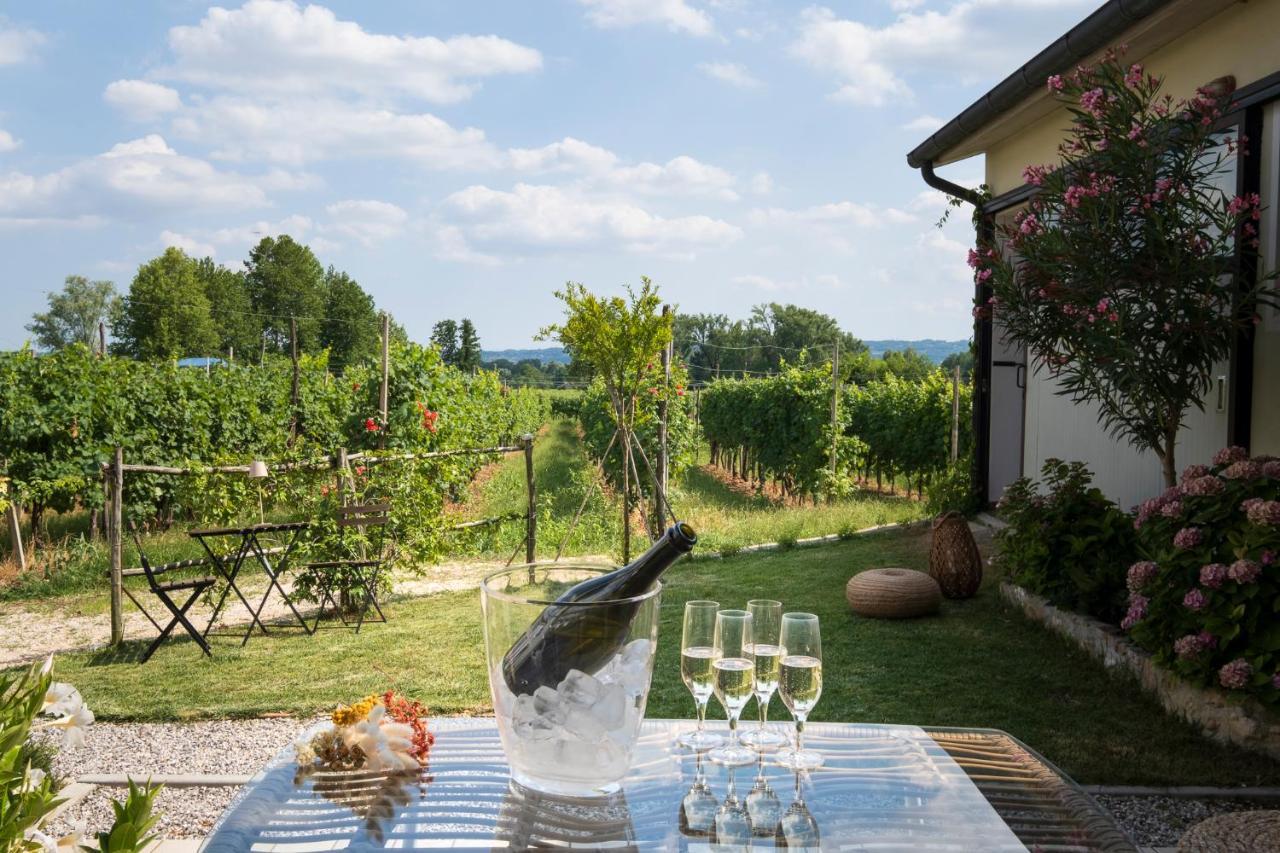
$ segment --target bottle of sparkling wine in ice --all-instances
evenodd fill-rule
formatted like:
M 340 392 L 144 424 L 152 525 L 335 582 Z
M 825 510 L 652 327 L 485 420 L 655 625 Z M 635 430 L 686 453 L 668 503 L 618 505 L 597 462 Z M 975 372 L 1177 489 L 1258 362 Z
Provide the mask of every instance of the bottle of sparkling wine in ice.
M 689 552 L 697 540 L 694 530 L 685 522 L 677 522 L 658 539 L 650 549 L 626 566 L 578 583 L 549 604 L 504 656 L 502 666 L 504 679 L 514 695 L 531 694 L 540 686 L 556 687 L 571 669 L 594 674 L 606 665 L 627 641 L 631 623 L 640 603 L 626 600 L 645 593 L 679 557 Z M 599 606 L 604 602 L 616 602 L 607 606 Z

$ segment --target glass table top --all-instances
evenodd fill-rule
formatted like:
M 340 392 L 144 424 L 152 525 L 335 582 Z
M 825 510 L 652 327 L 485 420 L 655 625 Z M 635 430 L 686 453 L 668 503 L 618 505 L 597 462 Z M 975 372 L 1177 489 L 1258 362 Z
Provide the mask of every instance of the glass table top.
M 1136 851 L 1108 813 L 1045 760 L 1004 732 L 832 723 L 806 725 L 806 746 L 824 752 L 824 767 L 800 774 L 769 763 L 767 752 L 757 764 L 725 769 L 676 744 L 677 734 L 694 726 L 692 721 L 646 720 L 632 766 L 620 793 L 594 800 L 543 795 L 512 782 L 493 718 L 433 718 L 430 724 L 437 737 L 429 766 L 407 776 L 372 772 L 301 772 L 290 749 L 283 750 L 237 795 L 201 849 L 207 853 L 254 851 L 526 849 L 549 848 L 712 851 L 745 849 L 1001 851 L 1043 848 L 1080 851 Z

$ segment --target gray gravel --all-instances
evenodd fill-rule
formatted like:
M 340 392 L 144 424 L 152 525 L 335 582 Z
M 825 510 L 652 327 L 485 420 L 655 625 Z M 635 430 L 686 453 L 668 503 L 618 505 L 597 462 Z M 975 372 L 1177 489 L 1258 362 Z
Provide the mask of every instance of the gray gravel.
M 1205 800 L 1157 796 L 1121 796 L 1099 795 L 1094 798 L 1113 814 L 1132 839 L 1141 847 L 1174 847 L 1185 831 L 1195 824 L 1212 816 L 1231 812 L 1275 808 L 1274 801 L 1266 804 L 1239 799 L 1219 799 Z
M 209 833 L 217 819 L 229 804 L 239 789 L 234 786 L 219 787 L 163 788 L 157 796 L 155 806 L 160 818 L 153 831 L 165 838 L 202 838 Z M 114 819 L 111 801 L 125 798 L 127 788 L 99 786 L 80 803 L 70 807 L 49 825 L 55 835 L 67 834 L 77 822 L 83 821 L 86 836 L 91 836 L 110 827 Z

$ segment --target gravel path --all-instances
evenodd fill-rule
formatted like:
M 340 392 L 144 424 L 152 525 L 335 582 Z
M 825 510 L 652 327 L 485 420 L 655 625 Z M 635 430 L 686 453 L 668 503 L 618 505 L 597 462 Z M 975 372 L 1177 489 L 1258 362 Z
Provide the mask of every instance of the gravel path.
M 221 720 L 186 723 L 135 724 L 97 723 L 86 730 L 86 748 L 58 754 L 56 771 L 71 781 L 87 774 L 128 773 L 141 781 L 151 774 L 191 774 L 250 775 L 316 721 L 290 718 L 265 718 L 246 720 Z M 1104 796 L 1097 797 L 1140 846 L 1172 847 L 1190 826 L 1208 817 L 1226 812 L 1272 807 L 1242 800 L 1199 800 L 1158 796 Z M 215 787 L 167 788 L 159 795 L 157 807 L 162 814 L 159 830 L 168 838 L 204 837 L 238 790 L 233 786 Z M 73 822 L 83 820 L 89 833 L 104 829 L 112 822 L 110 800 L 122 796 L 121 788 L 101 786 L 66 813 L 51 827 L 57 832 L 67 832 Z

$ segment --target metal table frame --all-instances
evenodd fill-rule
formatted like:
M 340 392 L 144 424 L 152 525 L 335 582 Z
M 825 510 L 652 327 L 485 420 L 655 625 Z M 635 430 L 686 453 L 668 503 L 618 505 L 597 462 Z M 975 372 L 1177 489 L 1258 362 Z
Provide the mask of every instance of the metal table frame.
M 187 534 L 201 543 L 216 570 L 226 582 L 202 636 L 207 637 L 226 603 L 228 593 L 233 591 L 251 615 L 250 624 L 241 642 L 242 647 L 246 645 L 256 626 L 265 636 L 268 632 L 260 617 L 274 588 L 280 595 L 301 627 L 309 634 L 314 633 L 279 582 L 280 577 L 289 566 L 289 559 L 303 532 L 310 527 L 310 522 L 267 523 L 240 527 L 191 530 Z M 238 587 L 237 580 L 245 561 L 250 555 L 261 566 L 268 578 L 268 586 L 256 610 Z M 291 533 L 290 537 L 283 549 L 264 548 L 259 537 L 270 533 Z M 238 547 L 224 555 L 219 555 L 210 544 L 210 540 L 233 536 L 241 538 Z M 281 558 L 273 565 L 270 557 L 278 552 Z

